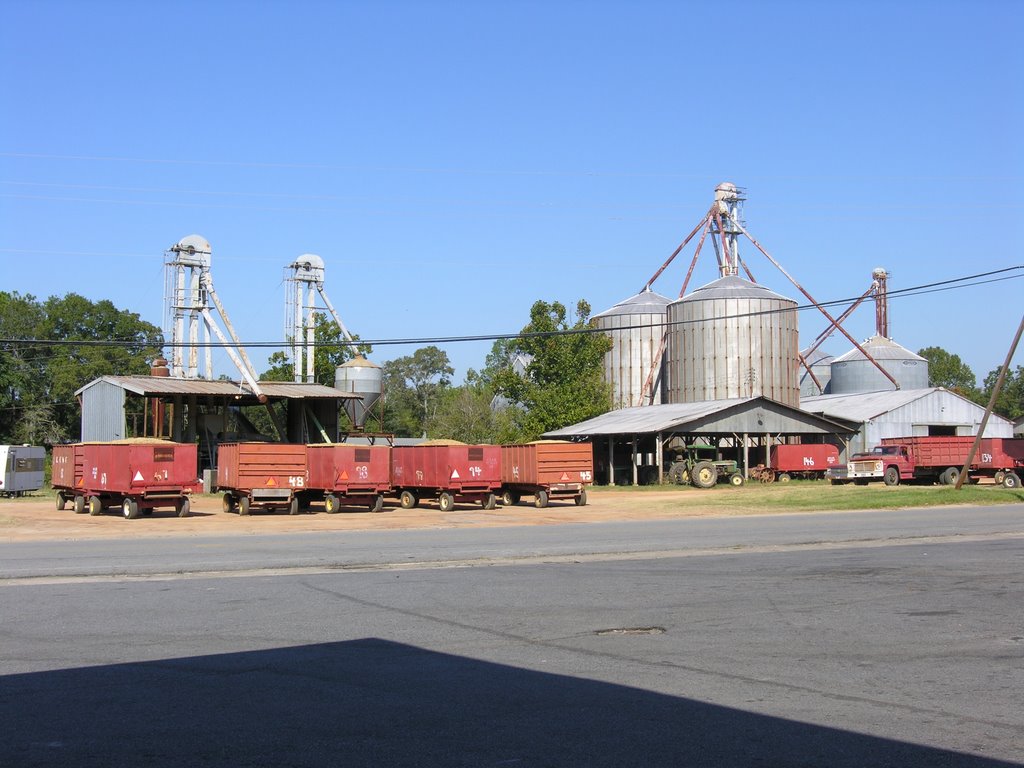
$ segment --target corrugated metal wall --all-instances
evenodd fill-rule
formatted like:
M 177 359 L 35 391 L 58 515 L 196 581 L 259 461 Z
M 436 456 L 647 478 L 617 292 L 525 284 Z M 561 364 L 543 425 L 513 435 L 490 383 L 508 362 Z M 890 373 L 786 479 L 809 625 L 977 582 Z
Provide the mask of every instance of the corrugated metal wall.
M 106 441 L 123 439 L 126 435 L 125 412 L 125 391 L 120 387 L 102 380 L 96 382 L 82 392 L 82 441 Z

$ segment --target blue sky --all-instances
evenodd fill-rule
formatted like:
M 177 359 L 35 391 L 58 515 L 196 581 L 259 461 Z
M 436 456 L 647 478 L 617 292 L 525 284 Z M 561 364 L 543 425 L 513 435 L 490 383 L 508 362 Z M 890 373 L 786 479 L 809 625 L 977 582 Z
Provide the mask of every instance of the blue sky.
M 317 253 L 327 261 L 326 290 L 348 327 L 368 340 L 508 333 L 523 327 L 533 301 L 590 302 L 596 313 L 637 292 L 709 208 L 716 184 L 729 180 L 747 189 L 747 228 L 818 301 L 859 297 L 877 266 L 889 269 L 891 291 L 1024 264 L 1024 2 L 1006 1 L 639 3 L 565 2 L 23 2 L 0 1 L 0 266 L 0 289 L 44 297 L 75 291 L 95 300 L 106 298 L 156 324 L 162 323 L 163 251 L 185 235 L 200 233 L 212 243 L 214 282 L 241 337 L 252 342 L 284 338 L 284 267 L 301 253 Z M 1002 363 L 1024 308 L 1024 269 L 985 284 L 891 301 L 891 336 L 912 351 L 935 344 L 960 355 L 980 378 Z M 742 253 L 759 282 L 805 303 L 793 286 L 749 245 Z M 489 342 L 445 345 L 458 373 L 482 366 Z M 677 295 L 693 246 L 653 287 L 664 295 Z M 858 340 L 873 333 L 874 311 L 866 305 L 845 325 Z M 822 316 L 804 311 L 800 319 L 802 345 L 824 328 Z M 694 287 L 718 277 L 709 248 L 697 268 Z M 377 345 L 373 360 L 412 353 L 415 347 Z M 839 355 L 851 346 L 837 335 L 824 348 Z M 252 351 L 259 370 L 271 351 Z

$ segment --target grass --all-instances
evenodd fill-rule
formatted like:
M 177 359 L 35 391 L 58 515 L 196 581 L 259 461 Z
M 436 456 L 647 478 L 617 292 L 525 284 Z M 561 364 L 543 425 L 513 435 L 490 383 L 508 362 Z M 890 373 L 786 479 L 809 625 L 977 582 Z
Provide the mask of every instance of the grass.
M 673 494 L 674 499 L 657 499 L 658 506 L 692 505 L 716 511 L 747 514 L 768 510 L 777 512 L 832 511 L 964 505 L 988 505 L 1024 503 L 1024 490 L 992 485 L 966 485 L 959 490 L 949 486 L 904 485 L 888 487 L 881 483 L 873 483 L 866 486 L 845 485 L 833 487 L 824 481 L 793 481 L 789 483 L 765 485 L 753 483 L 737 488 L 722 484 L 707 490 L 684 486 L 597 487 L 587 491 L 596 501 L 603 496 L 634 495 L 638 503 L 645 503 L 644 496 L 656 492 Z

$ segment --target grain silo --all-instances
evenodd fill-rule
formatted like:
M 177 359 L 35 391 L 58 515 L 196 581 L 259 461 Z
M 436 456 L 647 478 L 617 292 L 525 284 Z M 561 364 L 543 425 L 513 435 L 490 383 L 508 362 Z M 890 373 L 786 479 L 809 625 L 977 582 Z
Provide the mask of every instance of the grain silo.
M 661 346 L 665 331 L 665 318 L 670 299 L 646 288 L 641 292 L 622 301 L 593 317 L 597 327 L 606 331 L 612 340 L 612 347 L 604 359 L 603 377 L 612 389 L 613 408 L 619 408 L 662 403 L 662 359 Z
M 763 396 L 790 406 L 799 407 L 797 303 L 762 286 L 730 273 L 668 305 L 667 316 L 669 326 L 666 353 L 666 401 L 670 403 L 700 402 L 709 400 Z
M 806 350 L 801 353 L 809 369 L 801 368 L 799 381 L 801 398 L 818 396 L 824 394 L 830 394 L 831 366 L 834 357 L 820 349 L 816 349 L 812 353 Z
M 861 344 L 863 351 L 855 348 L 833 360 L 831 366 L 831 394 L 835 395 L 903 389 L 923 389 L 929 387 L 929 373 L 927 360 L 882 335 L 875 335 Z M 879 369 L 879 365 L 895 380 L 898 387 Z M 867 352 L 875 362 L 867 358 L 863 352 Z

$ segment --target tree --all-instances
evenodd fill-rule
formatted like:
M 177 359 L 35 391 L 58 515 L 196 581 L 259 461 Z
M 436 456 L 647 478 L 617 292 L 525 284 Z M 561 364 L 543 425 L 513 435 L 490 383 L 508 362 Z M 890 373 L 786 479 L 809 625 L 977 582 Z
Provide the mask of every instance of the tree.
M 426 434 L 427 423 L 434 416 L 442 395 L 450 385 L 454 371 L 445 352 L 434 345 L 416 350 L 412 355 L 386 362 L 383 367 L 385 410 L 385 428 L 398 435 L 415 436 Z
M 499 444 L 514 441 L 517 433 L 515 423 L 516 409 L 503 409 L 497 410 L 493 409 L 494 389 L 481 375 L 470 369 L 462 386 L 444 389 L 437 408 L 427 423 L 425 432 L 433 438 L 452 439 L 468 443 L 480 443 Z
M 77 438 L 80 434 L 80 411 L 74 392 L 99 376 L 149 373 L 152 359 L 160 355 L 163 339 L 160 329 L 140 318 L 138 314 L 118 309 L 108 300 L 92 301 L 72 292 L 61 298 L 51 297 L 41 303 L 32 296 L 0 292 L 0 337 L 9 340 L 0 354 L 0 441 L 52 441 Z
M 329 386 L 334 386 L 336 368 L 359 354 L 366 356 L 372 352 L 372 346 L 359 343 L 353 344 L 345 340 L 338 323 L 322 312 L 314 312 L 314 382 Z M 280 351 L 272 354 L 268 359 L 268 363 L 271 367 L 261 375 L 261 379 L 267 381 L 294 381 L 294 366 L 290 354 Z M 353 335 L 353 339 L 358 343 L 359 335 Z
M 1011 368 L 1008 370 L 999 396 L 996 400 L 994 407 L 995 412 L 1010 419 L 1016 419 L 1024 414 L 1024 366 L 1017 366 L 1015 370 Z M 984 380 L 983 399 L 986 406 L 991 397 L 1000 369 L 998 368 L 989 372 Z
M 933 346 L 919 350 L 918 354 L 928 360 L 929 366 L 929 386 L 940 386 L 974 400 L 978 394 L 976 375 L 961 359 L 958 355 L 952 354 L 940 347 Z
M 535 301 L 530 312 L 530 320 L 509 351 L 527 356 L 529 360 L 524 376 L 520 376 L 509 367 L 495 373 L 495 390 L 514 404 L 522 407 L 517 413 L 518 439 L 533 440 L 545 432 L 588 419 L 605 412 L 611 408 L 610 388 L 603 382 L 601 373 L 604 355 L 611 349 L 611 340 L 604 334 L 595 332 L 590 319 L 590 305 L 581 299 L 576 305 L 576 320 L 570 324 L 566 316 L 566 309 L 560 302 Z

